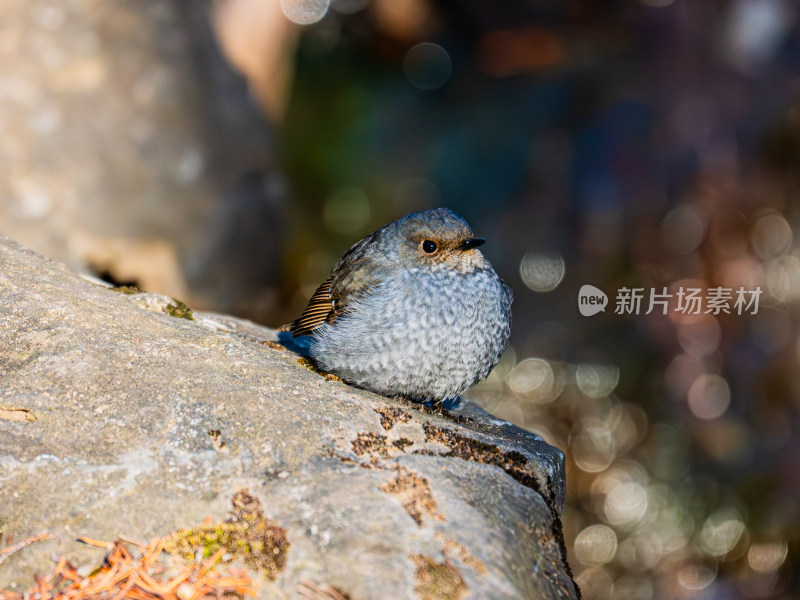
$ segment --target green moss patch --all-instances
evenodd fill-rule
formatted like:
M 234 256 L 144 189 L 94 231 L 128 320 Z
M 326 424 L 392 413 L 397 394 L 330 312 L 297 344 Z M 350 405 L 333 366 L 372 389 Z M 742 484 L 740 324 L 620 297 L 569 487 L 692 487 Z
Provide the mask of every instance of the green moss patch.
M 124 285 L 120 286 L 111 288 L 111 290 L 117 292 L 128 295 L 132 295 L 137 294 L 144 291 L 138 287 L 134 285 Z
M 225 522 L 180 530 L 172 535 L 165 544 L 164 548 L 167 552 L 177 555 L 190 562 L 194 561 L 198 553 L 205 558 L 211 556 L 222 547 L 226 548 L 232 559 L 239 560 L 249 567 L 262 573 L 270 580 L 274 580 L 279 572 L 285 568 L 289 546 L 285 530 L 264 515 L 260 501 L 246 490 L 239 490 L 232 499 L 233 508 L 230 517 Z
M 174 317 L 190 320 L 194 320 L 192 310 L 184 303 L 174 298 L 173 299 L 174 303 L 169 304 L 162 310 L 167 314 Z

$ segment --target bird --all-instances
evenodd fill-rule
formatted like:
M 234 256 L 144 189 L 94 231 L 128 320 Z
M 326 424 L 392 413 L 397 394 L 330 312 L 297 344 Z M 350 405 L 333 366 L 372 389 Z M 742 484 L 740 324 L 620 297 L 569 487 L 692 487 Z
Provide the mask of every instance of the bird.
M 475 237 L 464 217 L 446 207 L 410 213 L 381 227 L 354 244 L 334 266 L 328 278 L 314 292 L 301 316 L 278 329 L 296 336 L 309 336 L 308 355 L 321 371 L 335 375 L 347 383 L 389 397 L 400 397 L 419 402 L 439 403 L 456 400 L 465 390 L 486 378 L 498 362 L 510 341 L 512 292 L 478 249 L 486 240 Z

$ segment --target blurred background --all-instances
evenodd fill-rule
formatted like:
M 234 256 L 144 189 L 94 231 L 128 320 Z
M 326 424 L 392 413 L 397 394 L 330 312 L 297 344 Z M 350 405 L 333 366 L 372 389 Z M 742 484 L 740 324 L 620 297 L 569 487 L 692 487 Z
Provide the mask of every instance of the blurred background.
M 788 0 L 510 0 L 499 2 L 436 0 L 116 0 L 4 0 L 0 6 L 0 232 L 36 251 L 117 284 L 130 284 L 183 299 L 193 308 L 229 312 L 275 327 L 296 316 L 342 252 L 368 232 L 412 210 L 447 206 L 463 214 L 487 243 L 482 249 L 516 293 L 512 345 L 488 380 L 465 395 L 490 411 L 542 436 L 567 456 L 568 499 L 563 518 L 570 563 L 585 598 L 650 600 L 664 598 L 796 598 L 800 593 L 800 313 L 800 242 L 797 238 L 800 161 L 800 5 Z M 674 308 L 646 313 L 649 292 L 682 288 L 762 289 L 757 312 L 686 315 Z M 587 318 L 578 311 L 578 289 L 594 284 L 610 297 L 605 311 Z M 644 288 L 642 310 L 618 315 L 614 310 L 618 289 Z

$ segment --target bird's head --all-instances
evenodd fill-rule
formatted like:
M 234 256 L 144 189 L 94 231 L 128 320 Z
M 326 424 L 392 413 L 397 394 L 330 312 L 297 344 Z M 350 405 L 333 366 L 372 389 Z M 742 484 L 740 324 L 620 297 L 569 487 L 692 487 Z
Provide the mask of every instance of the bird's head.
M 397 228 L 395 233 L 399 242 L 398 254 L 405 267 L 436 271 L 443 270 L 452 270 L 464 274 L 487 267 L 486 260 L 477 248 L 484 243 L 484 239 L 475 237 L 471 229 L 463 217 L 448 208 L 439 208 L 410 214 L 396 222 Z

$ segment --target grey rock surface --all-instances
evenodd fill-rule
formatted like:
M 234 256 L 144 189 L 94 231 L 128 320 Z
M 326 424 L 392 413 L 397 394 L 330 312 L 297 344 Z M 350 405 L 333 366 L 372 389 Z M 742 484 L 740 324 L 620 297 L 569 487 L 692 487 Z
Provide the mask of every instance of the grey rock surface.
M 82 270 L 104 273 L 120 282 L 134 281 L 151 290 L 186 298 L 188 294 L 209 306 L 265 311 L 275 302 L 273 288 L 280 274 L 280 261 L 261 261 L 258 271 L 248 261 L 276 255 L 279 249 L 286 180 L 267 166 L 272 160 L 272 129 L 254 102 L 244 79 L 232 70 L 216 44 L 209 18 L 212 1 L 150 0 L 31 2 L 27 0 L 4 0 L 0 4 L 0 126 L 0 231 L 33 249 Z
M 352 598 L 575 598 L 577 594 L 566 564 L 559 517 L 564 495 L 563 456 L 538 438 L 489 416 L 467 402 L 446 414 L 353 388 L 312 371 L 297 355 L 275 343 L 275 331 L 230 317 L 195 313 L 193 321 L 163 312 L 174 300 L 149 294 L 124 295 L 76 276 L 64 267 L 0 237 L 0 531 L 19 540 L 46 530 L 56 538 L 29 546 L 0 564 L 0 587 L 24 586 L 52 568 L 52 554 L 67 556 L 75 565 L 98 565 L 103 551 L 75 542 L 79 535 L 110 541 L 120 534 L 146 540 L 211 519 L 224 521 L 236 490 L 246 488 L 261 501 L 265 514 L 284 528 L 290 544 L 285 566 L 274 581 L 260 586 L 261 598 L 295 598 L 302 581 L 331 585 Z M 460 583 L 444 590 L 425 583 L 434 571 L 444 569 Z

